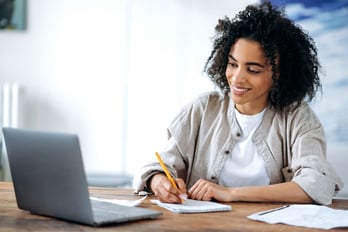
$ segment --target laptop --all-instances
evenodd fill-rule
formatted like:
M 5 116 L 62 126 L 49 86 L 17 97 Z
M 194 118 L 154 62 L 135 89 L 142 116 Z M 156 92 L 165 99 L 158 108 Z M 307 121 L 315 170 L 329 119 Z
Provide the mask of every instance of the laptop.
M 84 168 L 78 136 L 73 134 L 39 131 L 25 129 L 11 128 L 3 128 L 3 132 L 10 168 L 18 208 L 28 211 L 34 214 L 47 216 L 78 223 L 94 226 L 99 226 L 109 224 L 125 223 L 131 221 L 156 218 L 163 213 L 159 211 L 138 207 L 131 207 L 113 204 L 108 202 L 92 200 L 89 195 L 87 180 Z

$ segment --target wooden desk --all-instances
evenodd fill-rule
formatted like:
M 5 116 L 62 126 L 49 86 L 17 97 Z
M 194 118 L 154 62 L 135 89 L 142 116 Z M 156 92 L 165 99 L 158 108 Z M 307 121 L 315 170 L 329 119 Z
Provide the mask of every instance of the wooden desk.
M 289 231 L 293 232 L 300 231 L 319 231 L 314 229 L 310 229 L 279 224 L 272 225 L 247 219 L 246 216 L 257 212 L 281 206 L 283 204 L 245 203 L 231 203 L 233 209 L 229 212 L 190 214 L 176 214 L 161 208 L 156 205 L 152 205 L 148 198 L 141 206 L 142 207 L 154 209 L 162 211 L 163 215 L 156 219 L 144 220 L 97 228 L 67 222 L 46 217 L 33 215 L 17 208 L 15 196 L 12 183 L 8 182 L 0 182 L 0 231 L 18 232 L 19 231 L 115 231 L 144 231 L 148 232 L 163 231 L 268 231 Z M 108 198 L 127 199 L 136 199 L 140 197 L 134 195 L 130 189 L 116 189 L 92 187 L 90 190 L 92 196 L 96 196 Z M 335 200 L 331 207 L 344 209 L 348 209 L 348 200 Z M 348 231 L 348 229 L 335 229 L 329 231 Z

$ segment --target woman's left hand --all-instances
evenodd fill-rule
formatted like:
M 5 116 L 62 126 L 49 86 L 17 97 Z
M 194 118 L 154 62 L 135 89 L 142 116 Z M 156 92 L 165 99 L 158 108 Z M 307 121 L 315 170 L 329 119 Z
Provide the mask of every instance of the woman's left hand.
M 222 186 L 209 181 L 203 179 L 199 179 L 189 190 L 188 192 L 190 199 L 209 201 L 214 199 L 215 200 L 222 202 L 227 202 L 231 201 L 230 197 L 231 193 L 231 189 Z

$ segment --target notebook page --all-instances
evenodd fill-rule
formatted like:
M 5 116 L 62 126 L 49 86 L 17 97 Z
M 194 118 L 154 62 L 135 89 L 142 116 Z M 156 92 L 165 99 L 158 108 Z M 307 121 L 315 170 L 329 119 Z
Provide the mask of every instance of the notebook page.
M 164 203 L 158 200 L 151 200 L 152 203 L 159 205 L 159 206 L 176 213 L 201 213 L 212 212 L 227 211 L 231 211 L 232 207 L 229 205 L 225 205 L 220 203 L 208 201 L 201 201 L 189 199 L 187 199 L 184 204 L 180 204 Z

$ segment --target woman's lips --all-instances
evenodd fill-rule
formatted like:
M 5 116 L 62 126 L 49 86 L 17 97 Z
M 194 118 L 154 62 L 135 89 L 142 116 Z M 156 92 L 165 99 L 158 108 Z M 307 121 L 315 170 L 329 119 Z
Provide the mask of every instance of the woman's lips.
M 248 88 L 237 86 L 232 86 L 233 93 L 238 95 L 242 95 L 244 94 L 252 88 Z

